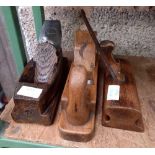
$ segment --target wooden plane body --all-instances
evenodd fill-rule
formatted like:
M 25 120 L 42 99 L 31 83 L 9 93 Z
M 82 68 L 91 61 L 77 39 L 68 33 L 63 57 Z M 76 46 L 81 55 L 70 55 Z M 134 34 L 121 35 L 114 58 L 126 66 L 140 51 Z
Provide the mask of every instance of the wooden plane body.
M 57 109 L 61 96 L 67 77 L 68 67 L 68 61 L 67 59 L 62 57 L 58 62 L 56 71 L 55 71 L 52 83 L 41 83 L 35 82 L 35 72 L 36 66 L 34 61 L 32 60 L 27 64 L 22 75 L 21 76 L 19 81 L 16 86 L 13 99 L 14 99 L 15 106 L 12 112 L 12 117 L 16 122 L 23 123 L 35 123 L 45 125 L 49 125 L 53 123 L 57 110 Z M 34 89 L 34 88 L 42 90 L 42 91 L 39 97 L 35 98 L 34 99 L 33 95 L 36 91 L 32 90 L 32 97 L 25 94 L 24 95 L 18 94 L 19 90 L 24 86 L 26 88 L 30 89 Z
M 103 106 L 102 123 L 104 126 L 122 129 L 135 131 L 140 132 L 144 131 L 144 128 L 142 118 L 140 103 L 138 96 L 135 80 L 133 76 L 133 72 L 131 66 L 127 60 L 119 59 L 114 59 L 112 53 L 112 49 L 114 48 L 106 48 L 112 46 L 107 44 L 111 42 L 104 42 L 103 52 L 106 52 L 107 56 L 108 59 L 115 72 L 119 77 L 118 78 L 120 81 L 113 80 L 112 78 L 107 71 L 108 70 L 105 70 L 104 77 L 104 93 Z
M 59 129 L 61 137 L 68 140 L 75 141 L 86 141 L 90 140 L 93 136 L 94 135 L 95 121 L 96 97 L 97 93 L 97 85 L 98 63 L 96 60 L 96 54 L 95 45 L 94 45 L 88 32 L 86 31 L 77 31 L 76 36 L 74 55 L 74 61 L 71 66 L 71 67 L 65 87 L 61 98 L 61 114 L 59 122 Z

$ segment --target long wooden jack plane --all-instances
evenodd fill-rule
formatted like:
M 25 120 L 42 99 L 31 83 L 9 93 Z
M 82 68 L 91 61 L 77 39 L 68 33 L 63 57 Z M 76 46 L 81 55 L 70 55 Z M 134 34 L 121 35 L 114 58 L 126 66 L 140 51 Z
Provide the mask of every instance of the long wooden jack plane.
M 96 48 L 99 53 L 102 63 L 104 66 L 104 90 L 103 110 L 102 117 L 102 124 L 105 126 L 135 131 L 140 132 L 144 131 L 144 128 L 142 118 L 141 109 L 134 78 L 132 74 L 132 70 L 130 64 L 126 60 L 114 58 L 112 51 L 114 48 L 114 43 L 111 41 L 106 40 L 99 43 L 86 17 L 85 13 L 82 9 L 81 11 L 81 15 L 95 44 Z
M 74 61 L 71 66 L 71 67 L 65 87 L 61 98 L 61 114 L 59 122 L 59 127 L 60 135 L 65 139 L 73 141 L 87 141 L 91 139 L 93 137 L 95 124 L 95 113 L 96 105 L 97 87 L 98 65 L 96 54 L 95 44 L 94 44 L 88 31 L 80 31 L 80 30 L 76 32 L 75 42 L 74 57 Z
M 24 70 L 16 86 L 13 99 L 15 104 L 14 108 L 12 112 L 12 117 L 16 122 L 23 123 L 36 123 L 44 125 L 49 125 L 53 123 L 56 113 L 59 102 L 67 77 L 68 67 L 68 63 L 67 59 L 62 56 L 61 44 L 61 26 L 59 21 L 56 20 L 52 21 L 45 21 L 43 25 L 40 38 L 40 42 L 36 49 L 36 54 L 31 61 L 29 61 Z

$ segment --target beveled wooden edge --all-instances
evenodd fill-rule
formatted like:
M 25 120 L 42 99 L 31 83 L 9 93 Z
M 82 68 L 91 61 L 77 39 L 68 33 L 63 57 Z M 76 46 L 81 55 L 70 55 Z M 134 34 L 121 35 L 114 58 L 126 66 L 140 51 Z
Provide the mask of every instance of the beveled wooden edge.
M 95 88 L 94 92 L 96 92 L 96 95 L 92 94 L 96 99 L 95 100 L 96 102 L 92 104 L 95 109 L 92 109 L 90 117 L 90 120 L 84 125 L 78 126 L 74 126 L 70 124 L 67 120 L 66 114 L 65 112 L 65 108 L 67 105 L 67 98 L 63 95 L 67 95 L 68 84 L 68 80 L 67 78 L 66 84 L 64 89 L 63 94 L 61 98 L 61 104 L 62 108 L 61 115 L 59 121 L 58 127 L 59 131 L 61 137 L 67 140 L 75 141 L 79 142 L 83 141 L 84 142 L 91 140 L 94 134 L 95 126 L 96 109 L 97 99 L 97 90 L 98 81 L 97 83 L 98 77 L 98 63 L 97 61 L 95 68 L 95 69 L 93 73 L 95 77 L 95 83 L 94 81 L 95 87 L 93 88 Z
M 102 125 L 108 127 L 117 128 L 121 129 L 134 131 L 139 132 L 144 132 L 144 126 L 142 118 L 142 114 L 140 106 L 140 102 L 138 96 L 137 89 L 134 77 L 132 73 L 132 69 L 131 65 L 127 60 L 121 59 L 120 58 L 121 65 L 123 68 L 127 66 L 128 66 L 129 70 L 128 74 L 124 75 L 131 78 L 133 83 L 130 83 L 130 85 L 132 85 L 133 92 L 135 92 L 134 95 L 136 99 L 137 102 L 135 106 L 131 107 L 126 106 L 128 105 L 120 106 L 114 103 L 111 107 L 112 101 L 110 104 L 110 102 L 106 100 L 106 97 L 108 89 L 109 82 L 110 80 L 106 78 L 111 78 L 107 76 L 107 77 L 104 76 L 105 80 L 106 81 L 108 81 L 108 83 L 106 82 L 105 81 L 104 87 L 104 95 L 102 107 Z M 120 125 L 122 123 L 120 123 L 115 120 L 115 125 L 109 122 L 110 120 L 108 122 L 108 118 L 106 119 L 105 120 L 106 115 L 110 116 L 110 112 L 112 115 L 113 111 L 117 112 L 120 111 L 123 113 L 127 113 L 131 115 L 137 119 L 139 121 L 135 124 L 137 125 L 132 125 L 132 124 L 127 122 L 127 120 L 123 119 L 124 124 Z M 127 84 L 123 83 L 119 85 L 122 87 L 126 87 L 126 85 Z M 126 95 L 130 95 L 129 92 L 126 92 Z M 123 117 L 126 118 L 129 116 L 127 114 L 127 117 Z M 112 82 L 112 84 L 115 84 L 115 83 Z M 105 108 L 105 104 L 107 105 Z M 120 96 L 122 96 L 121 93 Z M 131 119 L 130 119 L 131 121 L 133 120 Z M 123 93 L 125 92 L 120 92 Z M 128 98 L 130 98 L 129 96 Z M 118 100 L 117 102 L 119 102 Z M 133 103 L 135 103 L 134 101 Z M 119 119 L 118 121 L 120 121 Z M 116 84 L 117 85 L 117 82 Z M 116 120 L 116 117 L 115 118 Z

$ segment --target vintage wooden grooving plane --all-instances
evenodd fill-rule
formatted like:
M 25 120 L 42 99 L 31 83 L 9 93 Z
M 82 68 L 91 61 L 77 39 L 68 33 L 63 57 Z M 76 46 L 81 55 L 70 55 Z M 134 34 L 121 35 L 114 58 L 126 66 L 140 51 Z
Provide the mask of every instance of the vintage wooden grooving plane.
M 96 51 L 95 46 L 88 32 L 89 31 L 80 31 L 80 30 L 76 32 L 75 41 L 74 57 L 74 61 L 71 66 L 71 67 L 65 87 L 61 98 L 61 114 L 59 122 L 59 126 L 60 135 L 65 139 L 75 141 L 87 141 L 91 139 L 93 137 L 95 124 L 95 113 L 96 105 L 97 85 L 98 63 L 96 55 Z
M 131 66 L 128 61 L 121 59 L 115 59 L 112 54 L 112 51 L 114 47 L 114 43 L 110 41 L 104 41 L 101 44 L 102 51 L 105 52 L 111 65 L 117 76 L 119 80 L 120 81 L 113 80 L 106 69 L 105 68 L 104 82 L 105 80 L 104 89 L 104 102 L 103 107 L 102 124 L 106 126 L 123 129 L 131 130 L 136 131 L 140 131 L 138 132 L 144 131 L 144 129 L 141 112 L 140 104 L 137 92 L 137 90 L 134 78 L 132 74 L 132 70 Z M 115 90 L 110 90 L 110 86 L 118 86 L 120 87 L 119 94 L 119 99 L 113 98 L 114 97 L 108 99 L 108 96 L 110 92 Z
M 67 59 L 62 56 L 61 43 L 61 26 L 59 21 L 55 20 L 51 21 L 45 21 L 43 25 L 40 38 L 40 42 L 36 49 L 37 54 L 33 58 L 25 67 L 23 72 L 16 86 L 13 99 L 15 104 L 14 108 L 12 112 L 12 117 L 16 122 L 25 123 L 36 123 L 45 125 L 49 125 L 53 123 L 56 113 L 59 101 L 60 100 L 64 85 L 67 78 L 68 67 L 68 63 Z M 52 36 L 49 35 L 52 34 Z
M 104 65 L 104 89 L 103 111 L 102 116 L 102 124 L 105 126 L 135 131 L 140 132 L 144 131 L 144 128 L 142 118 L 141 109 L 136 86 L 134 78 L 132 74 L 132 71 L 131 66 L 127 60 L 119 59 L 114 58 L 112 51 L 114 48 L 114 43 L 111 41 L 106 40 L 99 43 L 86 17 L 84 10 L 81 10 L 81 15 L 96 46 L 98 52 Z

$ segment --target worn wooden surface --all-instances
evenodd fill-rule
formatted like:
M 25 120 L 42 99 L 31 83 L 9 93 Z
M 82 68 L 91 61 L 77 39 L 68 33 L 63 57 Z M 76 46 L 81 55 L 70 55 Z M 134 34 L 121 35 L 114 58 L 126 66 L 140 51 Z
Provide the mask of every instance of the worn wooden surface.
M 103 50 L 101 54 L 105 53 L 106 54 L 110 64 L 117 77 L 118 81 L 112 79 L 111 75 L 109 74 L 107 68 L 104 74 L 104 79 L 105 83 L 103 89 L 104 89 L 103 96 L 104 96 L 103 105 L 102 122 L 104 126 L 112 127 L 122 129 L 131 130 L 140 132 L 144 131 L 144 130 L 141 111 L 141 107 L 138 96 L 137 91 L 135 80 L 133 76 L 133 72 L 132 68 L 130 64 L 127 60 L 121 59 L 116 59 L 113 55 L 113 50 L 115 46 L 113 42 L 107 40 L 102 42 L 101 43 L 102 50 Z M 115 85 L 120 86 L 119 98 L 120 99 L 116 100 L 111 99 L 111 100 L 107 99 L 109 87 L 111 85 Z
M 101 125 L 101 113 L 102 115 L 101 103 L 98 105 L 97 116 L 95 127 L 95 134 L 94 138 L 90 141 L 86 142 L 75 142 L 69 141 L 62 139 L 59 135 L 58 126 L 58 122 L 60 115 L 60 110 L 57 114 L 57 118 L 52 126 L 46 127 L 41 125 L 29 124 L 19 124 L 14 122 L 11 118 L 11 112 L 14 105 L 12 99 L 2 114 L 1 119 L 9 123 L 9 127 L 5 130 L 4 137 L 35 142 L 38 142 L 53 145 L 69 147 L 155 147 L 155 59 L 151 58 L 133 57 L 128 58 L 128 59 L 132 65 L 134 70 L 137 87 L 140 101 L 142 108 L 143 119 L 144 123 L 145 129 L 144 133 L 140 133 L 131 131 L 126 131 L 124 130 L 105 127 Z
M 69 72 L 67 81 L 61 98 L 61 104 L 62 106 L 61 111 L 61 115 L 59 123 L 59 129 L 61 137 L 68 140 L 77 141 L 86 141 L 91 140 L 94 134 L 95 124 L 96 101 L 97 91 L 98 66 L 98 62 L 96 59 L 96 53 L 95 44 L 94 44 L 88 31 L 77 31 L 75 37 L 75 41 L 74 60 L 71 66 L 70 72 Z M 88 80 L 93 82 L 88 84 Z
M 74 141 L 87 141 L 93 138 L 94 135 L 95 123 L 96 102 L 97 90 L 97 80 L 98 76 L 97 75 L 98 69 L 98 65 L 97 63 L 92 77 L 93 77 L 94 84 L 92 85 L 85 86 L 85 84 L 81 83 L 82 84 L 83 84 L 82 88 L 76 86 L 77 90 L 73 89 L 71 91 L 75 92 L 71 94 L 75 100 L 70 103 L 69 103 L 69 82 L 70 80 L 68 79 L 66 84 L 65 87 L 64 91 L 62 95 L 61 102 L 62 107 L 61 110 L 61 115 L 59 123 L 59 129 L 61 136 L 65 139 L 71 140 Z M 67 107 L 68 104 L 72 104 L 72 105 L 69 106 L 76 106 L 73 104 L 76 103 L 77 105 L 77 112 L 72 110 L 74 107 L 68 112 L 69 111 L 64 111 L 68 108 Z M 84 102 L 80 102 L 82 97 L 83 97 Z M 67 113 L 71 112 L 71 114 L 68 114 L 68 119 L 67 117 Z M 73 122 L 68 122 L 70 121 L 69 117 L 72 118 L 71 121 Z M 82 74 L 75 74 L 76 77 L 76 75 L 80 76 Z M 86 116 L 88 110 L 88 119 Z M 74 123 L 81 124 L 78 126 Z M 86 104 L 82 106 L 81 105 L 81 104 Z M 76 79 L 74 79 L 77 81 L 80 81 Z M 73 67 L 72 65 L 71 70 Z M 86 117 L 86 121 L 85 119 Z
M 59 63 L 57 69 L 55 72 L 54 78 L 55 78 L 53 82 L 49 85 L 46 83 L 33 83 L 34 79 L 34 77 L 26 75 L 28 74 L 32 74 L 32 71 L 34 71 L 34 69 L 30 69 L 32 68 L 27 66 L 31 66 L 31 61 L 28 65 L 27 64 L 25 71 L 24 69 L 24 73 L 20 79 L 20 82 L 17 83 L 13 99 L 14 99 L 15 106 L 12 112 L 12 117 L 16 122 L 23 123 L 36 123 L 44 125 L 50 125 L 53 123 L 57 110 L 61 96 L 64 87 L 68 72 L 68 67 L 67 63 L 68 63 L 67 59 L 63 58 L 59 61 Z M 22 86 L 28 86 L 42 89 L 42 92 L 38 99 L 33 98 L 20 95 L 16 94 Z M 33 65 L 32 65 L 33 68 L 35 66 Z M 30 71 L 27 70 L 29 69 Z M 25 81 L 26 78 L 26 83 Z
M 87 71 L 92 72 L 94 69 L 96 61 L 96 50 L 95 45 L 88 31 L 76 31 L 75 36 L 75 40 L 74 57 L 74 64 L 77 65 L 81 65 L 85 67 Z
M 111 81 L 115 81 L 116 83 L 116 81 L 120 83 L 125 82 L 124 74 L 123 74 L 121 70 L 120 61 L 115 58 L 113 54 L 113 49 L 114 51 L 115 46 L 114 42 L 113 42 L 109 40 L 103 40 L 105 41 L 101 41 L 100 44 L 102 50 L 101 55 L 105 54 L 108 60 L 110 66 L 117 78 L 115 79 L 114 80 L 110 72 L 109 73 L 107 68 L 105 73 L 106 75 L 111 77 L 111 79 L 110 77 Z
M 104 94 L 103 107 L 102 122 L 104 126 L 112 127 L 121 129 L 132 130 L 139 132 L 143 132 L 144 130 L 142 117 L 141 112 L 141 107 L 138 96 L 137 91 L 136 85 L 135 83 L 135 79 L 133 78 L 133 74 L 131 66 L 128 62 L 123 59 L 120 59 L 121 68 L 121 72 L 125 75 L 125 82 L 121 83 L 119 83 L 115 81 L 112 80 L 111 77 L 105 75 L 105 79 Z M 119 85 L 120 87 L 119 100 L 107 100 L 108 89 L 109 85 Z

